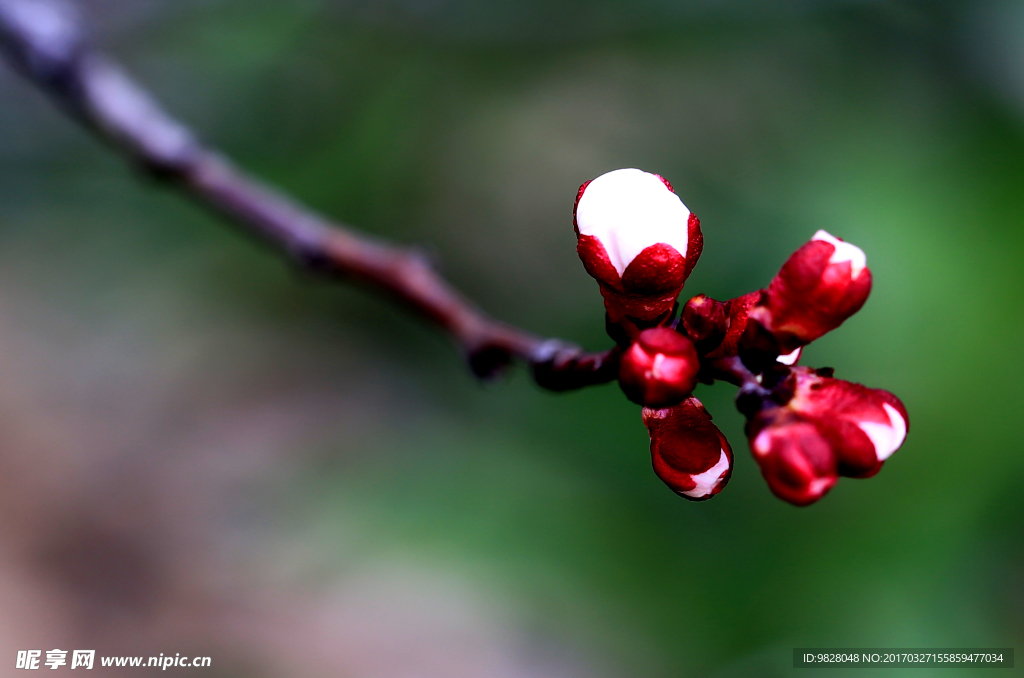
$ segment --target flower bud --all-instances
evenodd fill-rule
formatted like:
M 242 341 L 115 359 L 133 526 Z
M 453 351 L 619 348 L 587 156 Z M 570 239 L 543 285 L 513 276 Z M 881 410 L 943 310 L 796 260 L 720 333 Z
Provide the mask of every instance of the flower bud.
M 655 473 L 676 493 L 690 500 L 705 500 L 718 493 L 727 483 L 731 475 L 732 465 L 732 452 L 726 439 L 711 421 L 711 417 L 697 399 L 692 397 L 673 407 L 662 409 L 643 408 L 643 420 L 650 433 L 652 460 Z
M 864 252 L 850 243 L 843 242 L 820 229 L 810 241 L 797 250 L 787 261 L 768 287 L 764 298 L 749 316 L 774 337 L 773 353 L 786 354 L 807 344 L 839 326 L 863 306 L 870 292 L 872 280 Z
M 782 499 L 798 505 L 806 505 L 822 497 L 840 476 L 867 478 L 878 472 L 884 462 L 904 441 L 908 428 L 907 412 L 901 402 L 890 392 L 832 378 L 830 369 L 814 370 L 804 367 L 794 367 L 783 385 L 793 394 L 785 405 L 772 405 L 756 413 L 748 424 L 747 430 L 754 456 L 773 492 Z
M 574 225 L 578 238 L 577 251 L 588 273 L 598 281 L 611 322 L 619 323 L 628 318 L 647 324 L 655 323 L 670 312 L 685 281 L 700 255 L 703 242 L 698 219 L 686 207 L 662 177 L 636 169 L 620 169 L 602 175 L 580 187 L 574 210 Z
M 700 364 L 697 352 L 692 341 L 673 329 L 658 327 L 642 331 L 632 345 L 623 355 L 620 363 L 619 382 L 623 391 L 633 402 L 653 408 L 663 408 L 680 403 L 690 395 L 696 385 Z
M 757 290 L 725 302 L 725 310 L 727 318 L 727 329 L 722 342 L 706 357 L 713 359 L 728 357 L 737 355 L 740 340 L 748 323 L 749 312 L 756 306 L 762 295 L 762 290 Z
M 837 455 L 840 475 L 864 478 L 876 474 L 886 459 L 902 445 L 908 431 L 908 416 L 905 408 L 896 396 L 886 391 L 821 375 L 808 368 L 794 368 L 796 384 L 794 394 L 786 407 L 806 418 L 816 421 L 823 434 L 828 438 Z
M 752 452 L 770 489 L 777 497 L 795 505 L 804 506 L 815 502 L 827 493 L 838 480 L 837 460 L 831 446 L 815 424 L 780 408 L 776 408 L 759 414 L 750 422 L 749 430 Z
M 702 294 L 690 299 L 683 308 L 681 315 L 681 323 L 687 335 L 697 346 L 699 353 L 707 353 L 720 344 L 724 338 L 729 326 L 728 310 L 726 304 Z
M 723 303 L 701 295 L 692 298 L 684 308 L 681 318 L 683 326 L 689 336 L 694 339 L 699 353 L 710 361 L 742 354 L 745 362 L 750 362 L 759 372 L 775 362 L 790 366 L 795 365 L 801 357 L 802 346 L 780 355 L 777 342 L 759 323 L 750 323 L 766 294 L 766 290 L 757 290 Z M 759 350 L 752 355 L 751 347 L 756 344 Z

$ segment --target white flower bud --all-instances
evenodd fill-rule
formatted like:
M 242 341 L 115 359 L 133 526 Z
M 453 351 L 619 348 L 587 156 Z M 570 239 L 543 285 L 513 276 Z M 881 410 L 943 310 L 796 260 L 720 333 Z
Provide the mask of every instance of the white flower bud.
M 576 208 L 576 222 L 580 234 L 597 238 L 603 246 L 613 267 L 621 277 L 629 265 L 643 250 L 654 244 L 663 243 L 672 246 L 682 257 L 686 256 L 689 242 L 688 223 L 690 212 L 677 195 L 669 189 L 660 176 L 637 169 L 619 169 L 600 176 L 589 183 L 583 193 Z

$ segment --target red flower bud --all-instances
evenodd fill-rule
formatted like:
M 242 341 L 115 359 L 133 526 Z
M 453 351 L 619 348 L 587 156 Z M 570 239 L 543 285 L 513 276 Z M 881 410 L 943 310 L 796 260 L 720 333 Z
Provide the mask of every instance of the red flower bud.
M 725 309 L 727 317 L 727 330 L 722 342 L 706 357 L 713 359 L 733 356 L 737 355 L 740 340 L 747 325 L 749 313 L 755 306 L 761 297 L 762 291 L 758 290 L 725 302 Z
M 751 449 L 773 493 L 785 500 L 798 505 L 809 504 L 823 496 L 841 476 L 864 478 L 877 474 L 883 463 L 904 441 L 908 428 L 907 412 L 901 402 L 889 392 L 825 376 L 809 368 L 797 367 L 792 372 L 793 395 L 786 405 L 769 407 L 755 415 L 748 425 Z
M 681 318 L 682 324 L 688 335 L 695 341 L 700 354 L 711 360 L 739 355 L 740 345 L 747 341 L 745 334 L 751 317 L 765 294 L 765 290 L 757 290 L 723 303 L 702 295 L 695 296 L 684 306 Z M 776 356 L 774 339 L 768 336 L 770 345 L 766 357 L 770 360 L 774 357 L 777 362 L 787 365 L 795 365 L 801 357 L 802 348 L 798 348 L 787 353 Z
M 779 408 L 760 413 L 751 421 L 749 430 L 752 452 L 771 491 L 778 497 L 795 505 L 802 506 L 815 502 L 829 491 L 838 479 L 837 463 L 832 447 L 814 424 Z
M 680 403 L 690 395 L 696 385 L 700 364 L 697 352 L 692 341 L 673 329 L 660 327 L 644 330 L 621 358 L 619 377 L 620 386 L 629 399 L 639 404 L 654 408 L 663 408 Z
M 643 420 L 650 433 L 652 460 L 655 473 L 676 493 L 690 500 L 705 500 L 718 493 L 727 483 L 731 475 L 732 463 L 732 452 L 726 439 L 711 421 L 711 417 L 697 399 L 691 397 L 678 405 L 663 409 L 643 408 Z
M 683 308 L 681 315 L 681 323 L 688 337 L 696 343 L 702 351 L 707 352 L 720 344 L 724 338 L 729 326 L 729 318 L 727 305 L 705 295 L 701 294 L 690 299 Z
M 703 242 L 698 220 L 686 207 L 662 177 L 635 169 L 621 169 L 610 172 L 582 185 L 578 193 L 574 210 L 574 225 L 578 238 L 578 253 L 588 273 L 598 281 L 611 321 L 617 324 L 629 317 L 647 324 L 655 322 L 672 310 L 675 300 L 700 254 Z
M 902 445 L 908 432 L 909 422 L 906 409 L 896 396 L 886 391 L 820 375 L 807 368 L 795 368 L 796 385 L 794 394 L 786 408 L 816 422 L 820 430 L 829 440 L 838 457 L 840 475 L 855 477 L 869 477 L 877 473 L 886 459 Z
M 872 280 L 863 251 L 851 244 L 842 241 L 823 231 L 818 231 L 811 240 L 796 251 L 787 261 L 771 283 L 761 304 L 749 315 L 773 335 L 779 352 L 785 354 L 807 344 L 839 326 L 863 306 L 870 292 Z

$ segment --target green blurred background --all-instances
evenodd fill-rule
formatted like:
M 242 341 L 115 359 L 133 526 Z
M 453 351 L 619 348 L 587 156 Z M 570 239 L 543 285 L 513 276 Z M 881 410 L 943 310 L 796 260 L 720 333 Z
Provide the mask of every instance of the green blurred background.
M 452 677 L 846 675 L 791 667 L 793 647 L 1006 647 L 1024 640 L 1024 459 L 1021 448 L 1024 216 L 1024 2 L 613 2 L 437 0 L 95 0 L 87 3 L 102 42 L 177 115 L 243 165 L 327 214 L 381 236 L 430 248 L 445 275 L 496 317 L 598 350 L 607 346 L 600 295 L 576 258 L 570 211 L 578 184 L 614 168 L 636 167 L 663 174 L 702 221 L 706 250 L 684 292 L 725 299 L 765 285 L 789 254 L 821 227 L 864 248 L 876 283 L 865 309 L 805 352 L 804 364 L 835 366 L 837 376 L 896 392 L 911 414 L 909 440 L 874 480 L 844 480 L 819 504 L 799 510 L 772 497 L 749 455 L 728 384 L 697 390 L 737 452 L 733 481 L 714 501 L 696 504 L 675 497 L 652 473 L 640 412 L 611 385 L 559 396 L 539 391 L 520 369 L 496 384 L 476 384 L 447 338 L 373 294 L 311 278 L 167 190 L 133 173 L 5 68 L 0 79 L 0 650 L 96 647 L 98 654 L 207 654 L 214 664 L 204 675 Z M 945 676 L 981 674 L 951 667 Z

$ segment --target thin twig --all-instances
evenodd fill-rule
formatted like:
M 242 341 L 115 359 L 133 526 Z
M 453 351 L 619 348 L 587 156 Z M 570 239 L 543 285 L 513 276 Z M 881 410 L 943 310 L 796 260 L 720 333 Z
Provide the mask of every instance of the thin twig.
M 356 281 L 386 293 L 453 336 L 465 354 L 474 373 L 484 378 L 495 374 L 515 358 L 529 362 L 538 385 L 562 391 L 614 379 L 617 350 L 591 355 L 570 343 L 540 337 L 490 318 L 442 279 L 419 252 L 374 239 L 326 219 L 240 170 L 222 155 L 198 142 L 189 129 L 163 111 L 153 98 L 112 61 L 91 46 L 78 8 L 66 0 L 0 0 L 0 45 L 15 68 L 50 95 L 58 104 L 127 158 L 258 237 L 302 267 Z
M 748 368 L 742 361 L 739 356 L 730 356 L 723 358 L 707 361 L 702 366 L 703 374 L 711 379 L 725 381 L 740 387 L 761 388 L 761 383 L 757 375 Z
M 722 380 L 740 387 L 735 398 L 737 409 L 749 418 L 766 407 L 772 407 L 786 404 L 793 396 L 793 381 L 789 378 L 794 370 L 788 366 L 777 363 L 756 374 L 744 363 L 740 356 L 732 356 L 711 361 L 705 364 L 702 374 L 712 380 Z M 831 368 L 824 368 L 823 374 L 831 375 Z

